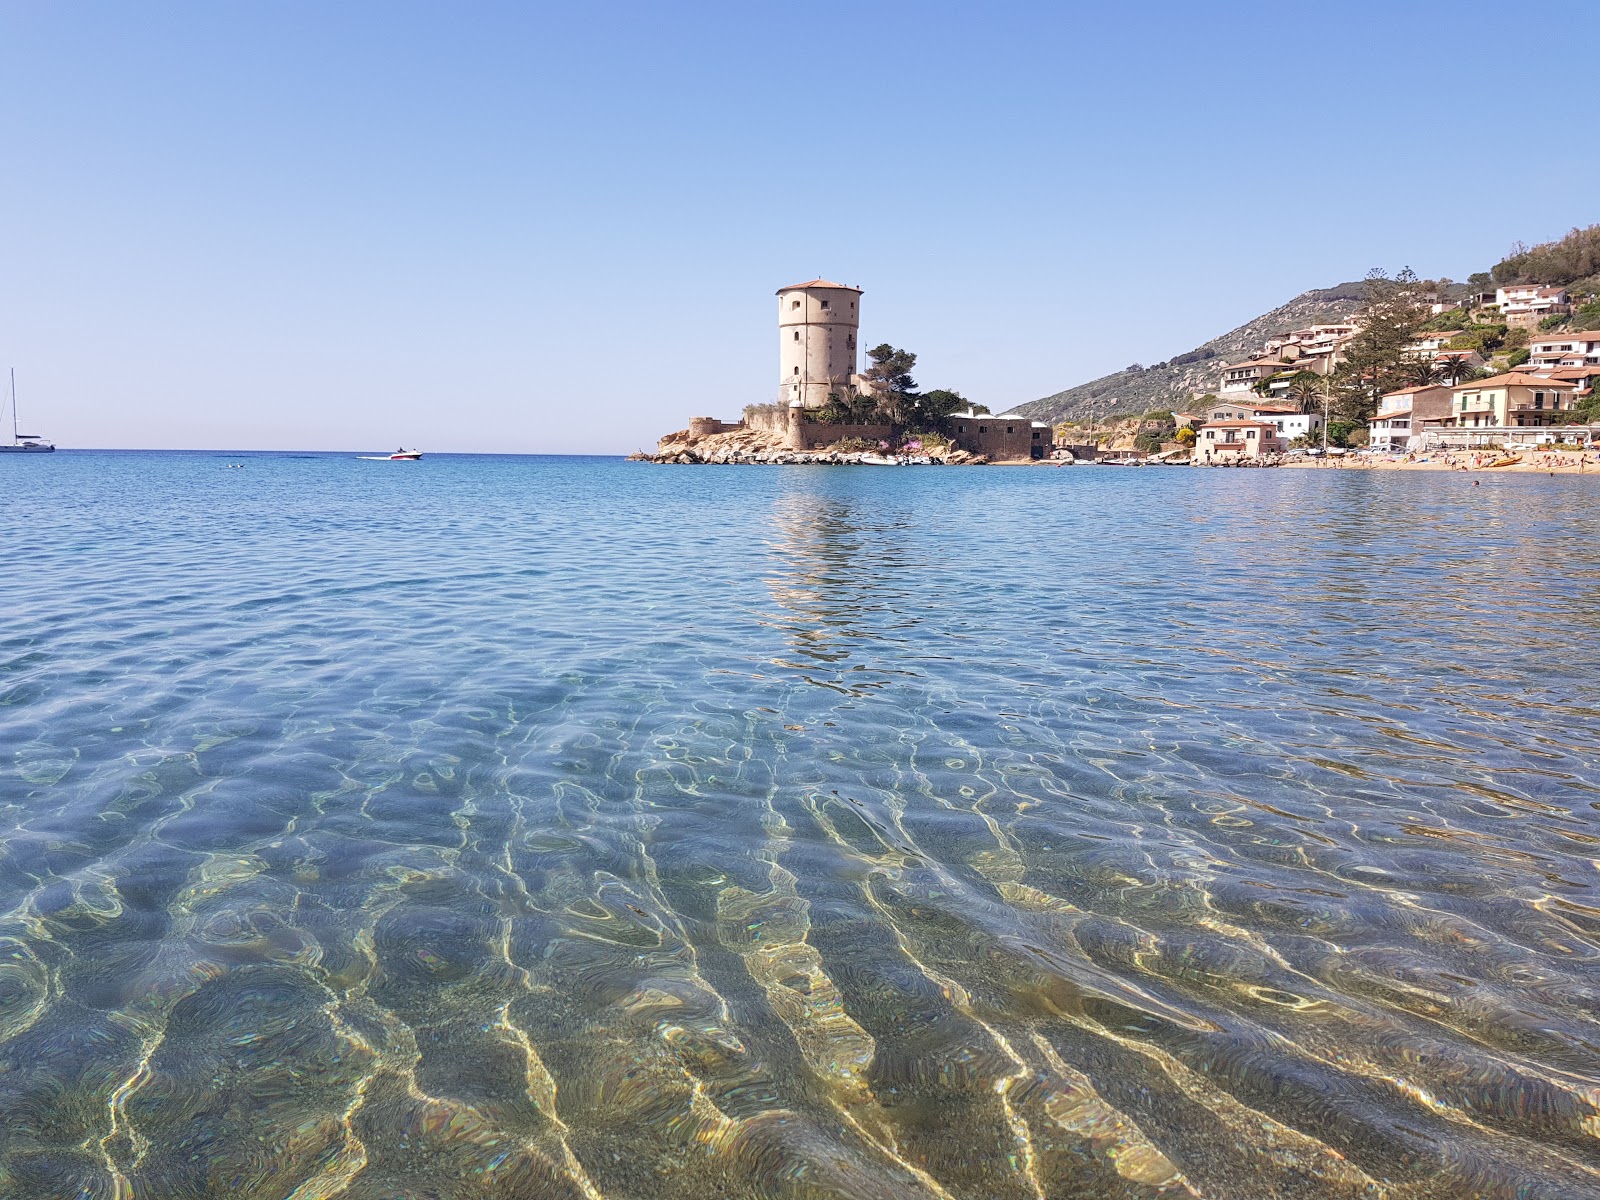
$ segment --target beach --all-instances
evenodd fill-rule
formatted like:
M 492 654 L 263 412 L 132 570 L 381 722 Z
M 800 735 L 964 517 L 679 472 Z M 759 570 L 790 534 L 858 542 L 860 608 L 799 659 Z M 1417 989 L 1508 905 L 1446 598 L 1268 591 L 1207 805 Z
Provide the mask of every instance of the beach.
M 1495 473 L 1577 475 L 1588 474 L 1600 477 L 1600 452 L 1592 451 L 1529 449 L 1510 452 L 1476 450 L 1406 454 L 1402 453 L 1348 453 L 1341 457 L 1290 459 L 1279 464 L 1293 468 L 1424 471 L 1491 471 Z M 1502 463 L 1508 457 L 1518 458 L 1516 463 Z

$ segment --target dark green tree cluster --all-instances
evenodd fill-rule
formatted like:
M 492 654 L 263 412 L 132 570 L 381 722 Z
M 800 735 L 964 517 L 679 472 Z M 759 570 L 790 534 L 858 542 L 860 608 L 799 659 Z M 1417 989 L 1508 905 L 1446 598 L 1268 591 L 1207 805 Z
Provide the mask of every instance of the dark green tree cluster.
M 817 420 L 832 424 L 886 424 L 903 433 L 924 434 L 948 434 L 951 415 L 969 408 L 969 402 L 957 392 L 945 388 L 920 392 L 911 373 L 916 367 L 917 355 L 885 343 L 867 351 L 871 365 L 861 374 L 875 385 L 871 393 L 832 394 L 827 405 L 817 411 Z M 990 411 L 984 405 L 970 405 L 973 411 L 983 413 Z
M 1584 228 L 1573 228 L 1564 238 L 1530 247 L 1517 243 L 1507 257 L 1493 267 L 1490 274 L 1495 285 L 1536 284 L 1571 287 L 1578 284 L 1600 282 L 1600 223 Z

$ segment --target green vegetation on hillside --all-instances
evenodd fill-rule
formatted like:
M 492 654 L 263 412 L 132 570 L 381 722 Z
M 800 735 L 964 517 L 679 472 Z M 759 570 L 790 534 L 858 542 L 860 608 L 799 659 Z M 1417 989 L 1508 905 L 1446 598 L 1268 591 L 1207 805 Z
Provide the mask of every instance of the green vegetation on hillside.
M 1020 406 L 1017 411 L 1034 419 L 1056 422 L 1069 419 L 1104 421 L 1133 417 L 1155 408 L 1191 411 L 1195 395 L 1215 389 L 1221 364 L 1257 355 L 1263 340 L 1289 329 L 1348 320 L 1358 306 L 1364 284 L 1356 282 L 1310 291 L 1194 349 L 1150 365 L 1136 365 Z
M 1581 229 L 1575 228 L 1562 238 L 1529 248 L 1518 242 L 1509 255 L 1491 269 L 1490 275 L 1495 285 L 1534 284 L 1564 287 L 1583 294 L 1600 292 L 1600 223 Z

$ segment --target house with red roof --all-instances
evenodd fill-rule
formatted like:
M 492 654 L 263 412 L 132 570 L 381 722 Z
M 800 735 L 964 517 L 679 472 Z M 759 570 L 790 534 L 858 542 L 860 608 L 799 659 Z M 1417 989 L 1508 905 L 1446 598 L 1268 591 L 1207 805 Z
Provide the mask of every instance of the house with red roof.
M 1388 393 L 1381 397 L 1376 414 L 1369 421 L 1369 447 L 1394 451 L 1406 451 L 1422 448 L 1424 435 L 1429 428 L 1438 429 L 1451 415 L 1452 390 L 1443 384 L 1411 387 Z
M 1287 449 L 1287 444 L 1279 439 L 1272 421 L 1252 419 L 1232 419 L 1211 422 L 1199 431 L 1191 460 L 1198 465 L 1218 465 L 1246 460 L 1255 460 L 1280 453 Z

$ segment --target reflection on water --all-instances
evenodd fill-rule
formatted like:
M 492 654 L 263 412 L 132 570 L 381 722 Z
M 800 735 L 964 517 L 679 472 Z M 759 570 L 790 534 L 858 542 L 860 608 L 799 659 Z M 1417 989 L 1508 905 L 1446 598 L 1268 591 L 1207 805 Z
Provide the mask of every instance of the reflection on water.
M 29 499 L 30 527 L 1 526 L 0 693 L 0 1198 L 639 1197 L 1572 1197 L 1600 1195 L 1596 618 L 1600 560 L 1585 522 L 1592 480 L 1488 480 L 1469 495 L 1446 480 L 1258 472 L 670 470 L 554 460 L 438 460 L 411 471 L 335 458 L 257 459 L 225 476 L 203 455 L 65 455 L 12 481 Z

